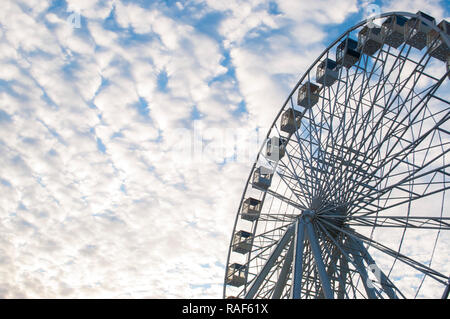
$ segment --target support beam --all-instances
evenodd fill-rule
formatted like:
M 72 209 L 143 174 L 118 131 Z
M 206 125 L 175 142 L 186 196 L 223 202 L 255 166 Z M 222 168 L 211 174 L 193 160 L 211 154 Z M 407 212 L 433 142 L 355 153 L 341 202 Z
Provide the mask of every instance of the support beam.
M 450 291 L 450 279 L 447 285 L 443 294 L 442 299 L 448 299 Z
M 277 259 L 294 233 L 294 225 L 290 225 L 286 230 L 284 234 L 278 242 L 260 272 L 254 280 L 247 293 L 245 296 L 245 299 L 253 299 L 261 285 Z
M 328 299 L 333 299 L 334 297 L 329 278 L 326 271 L 317 237 L 311 222 L 306 222 L 306 228 L 309 241 L 319 275 L 320 280 L 324 296 Z
M 348 294 L 346 290 L 346 283 L 347 277 L 349 274 L 348 260 L 352 262 L 351 258 L 343 247 L 345 246 L 341 239 L 335 238 L 330 233 L 321 223 L 317 223 L 317 224 L 328 238 L 334 245 L 340 253 L 340 270 L 339 277 L 338 282 L 339 280 L 339 286 L 337 294 L 337 299 L 343 299 L 345 295 L 348 299 Z M 348 285 L 353 288 L 352 285 Z
M 332 285 L 332 289 L 336 289 L 336 281 L 342 283 L 340 278 L 338 276 L 337 265 L 339 258 L 340 254 L 338 249 L 336 248 L 332 249 L 325 248 L 327 252 L 330 256 L 329 260 L 327 263 L 327 274 L 329 279 L 330 277 L 330 284 L 332 280 L 333 281 L 334 285 Z M 321 298 L 322 300 L 324 296 L 322 291 L 320 299 Z
M 292 240 L 291 241 L 287 254 L 286 252 L 285 260 L 283 264 L 282 269 L 279 276 L 272 295 L 272 299 L 280 299 L 283 292 L 285 288 L 286 284 L 289 274 L 289 270 L 291 269 L 293 257 L 295 242 L 296 241 Z
M 303 269 L 303 253 L 304 249 L 305 227 L 305 223 L 302 217 L 297 218 L 295 235 L 293 243 L 295 244 L 294 261 L 292 275 L 293 281 L 291 289 L 291 299 L 300 299 L 301 294 L 302 282 L 301 284 Z

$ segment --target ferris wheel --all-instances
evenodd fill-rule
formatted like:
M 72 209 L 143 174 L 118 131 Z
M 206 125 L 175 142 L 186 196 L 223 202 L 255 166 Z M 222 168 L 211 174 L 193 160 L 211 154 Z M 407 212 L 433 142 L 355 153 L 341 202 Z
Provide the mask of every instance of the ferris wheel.
M 439 23 L 432 17 L 420 11 L 415 14 L 400 12 L 387 13 L 361 22 L 346 31 L 321 54 L 296 84 L 273 122 L 249 175 L 238 210 L 229 246 L 223 290 L 224 298 L 439 298 L 448 298 L 450 267 L 450 156 L 450 80 L 450 24 L 444 20 Z

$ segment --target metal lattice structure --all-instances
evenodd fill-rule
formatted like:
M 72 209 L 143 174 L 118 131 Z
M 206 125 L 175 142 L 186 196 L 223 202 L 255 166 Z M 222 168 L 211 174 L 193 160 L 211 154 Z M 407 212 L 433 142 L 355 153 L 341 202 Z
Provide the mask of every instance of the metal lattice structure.
M 447 20 L 436 24 L 434 18 L 421 12 L 415 13 L 396 12 L 383 14 L 376 18 L 363 21 L 346 31 L 321 54 L 297 83 L 276 117 L 249 175 L 237 214 L 229 249 L 224 284 L 224 298 L 372 298 L 449 297 L 450 221 L 448 191 L 450 185 L 449 168 L 450 119 L 449 88 L 450 28 Z

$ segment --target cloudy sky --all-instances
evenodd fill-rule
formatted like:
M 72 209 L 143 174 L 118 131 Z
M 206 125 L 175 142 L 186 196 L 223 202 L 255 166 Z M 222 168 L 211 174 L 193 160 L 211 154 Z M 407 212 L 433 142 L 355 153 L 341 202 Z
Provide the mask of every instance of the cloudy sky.
M 0 297 L 190 298 L 221 297 L 226 256 L 233 223 L 245 182 L 263 136 L 298 78 L 328 44 L 349 27 L 364 18 L 369 1 L 339 0 L 228 0 L 145 1 L 91 0 L 2 0 L 0 21 Z M 433 0 L 376 1 L 383 11 L 426 11 L 438 19 L 448 16 L 448 2 Z M 236 158 L 236 149 L 246 144 L 244 155 Z

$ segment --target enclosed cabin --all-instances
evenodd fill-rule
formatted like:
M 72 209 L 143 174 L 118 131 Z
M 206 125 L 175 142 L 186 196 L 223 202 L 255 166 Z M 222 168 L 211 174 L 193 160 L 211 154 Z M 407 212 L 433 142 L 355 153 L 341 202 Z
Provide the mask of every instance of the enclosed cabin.
M 271 170 L 271 169 L 265 167 L 260 167 L 256 168 L 253 174 L 252 184 L 253 186 L 262 190 L 266 190 L 270 187 L 273 174 Z
M 325 60 L 321 61 L 316 70 L 316 82 L 326 87 L 328 87 L 334 84 L 338 78 L 338 76 L 337 63 L 334 61 L 330 59 L 326 58 Z
M 385 43 L 390 46 L 394 48 L 398 48 L 405 40 L 405 24 L 407 23 L 408 19 L 403 16 L 398 15 L 394 15 L 389 17 L 383 22 L 381 27 L 382 31 L 382 35 Z
M 285 132 L 289 134 L 293 134 L 294 132 L 300 128 L 301 120 L 302 116 L 302 112 L 290 108 L 283 113 L 281 117 L 280 129 Z
M 370 27 L 366 25 L 362 28 L 358 34 L 358 51 L 370 56 L 375 54 L 378 50 L 382 48 L 383 44 L 383 40 L 381 31 L 381 27 Z
M 361 54 L 358 50 L 358 43 L 355 39 L 347 38 L 339 44 L 336 49 L 336 60 L 337 64 L 349 68 L 358 62 Z
M 226 282 L 227 284 L 232 286 L 239 287 L 245 284 L 245 279 L 246 267 L 247 266 L 236 263 L 234 263 L 228 266 L 227 277 Z
M 286 139 L 285 139 L 281 137 L 275 136 L 267 140 L 266 147 L 266 157 L 271 160 L 273 161 L 277 161 L 284 157 L 286 148 L 286 143 L 287 143 Z
M 252 221 L 252 222 L 258 219 L 260 215 L 262 204 L 261 206 L 261 201 L 258 200 L 251 197 L 248 197 L 243 203 L 241 214 L 241 218 L 248 221 Z
M 319 99 L 319 94 L 320 88 L 319 86 L 308 81 L 306 83 L 302 85 L 298 91 L 298 97 L 297 104 L 306 108 L 310 108 L 316 104 L 318 104 L 317 103 Z
M 232 286 L 239 287 L 245 284 L 246 267 L 247 266 L 236 263 L 234 263 L 228 266 L 227 277 L 226 282 L 227 284 Z
M 253 236 L 252 233 L 241 230 L 237 232 L 236 232 L 233 237 L 232 249 L 233 251 L 241 254 L 245 254 L 251 251 L 252 243 Z
M 449 47 L 443 38 L 443 36 L 437 31 L 433 29 L 428 33 L 427 40 L 428 51 L 429 55 L 435 58 L 447 63 L 449 55 L 450 55 L 450 51 Z M 438 28 L 447 36 L 447 40 L 450 36 L 450 24 L 445 19 L 438 24 Z
M 432 30 L 432 28 L 436 23 L 434 18 L 420 11 L 415 14 L 419 17 L 414 17 L 409 19 L 405 25 L 405 39 L 407 44 L 415 48 L 421 50 L 426 46 L 427 42 L 427 37 L 428 33 Z

